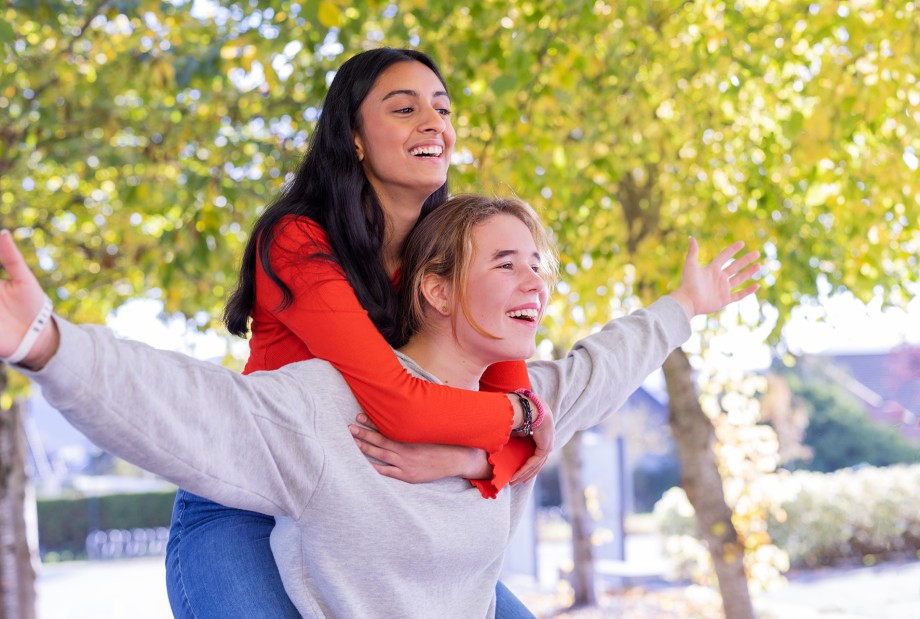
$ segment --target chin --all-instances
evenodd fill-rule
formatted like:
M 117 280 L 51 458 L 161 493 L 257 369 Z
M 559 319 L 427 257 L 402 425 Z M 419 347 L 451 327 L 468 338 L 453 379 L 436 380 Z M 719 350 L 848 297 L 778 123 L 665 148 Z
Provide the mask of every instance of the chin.
M 511 361 L 516 361 L 527 360 L 533 357 L 536 352 L 536 345 L 530 345 L 532 346 L 525 347 L 512 351 L 508 356 L 506 360 Z

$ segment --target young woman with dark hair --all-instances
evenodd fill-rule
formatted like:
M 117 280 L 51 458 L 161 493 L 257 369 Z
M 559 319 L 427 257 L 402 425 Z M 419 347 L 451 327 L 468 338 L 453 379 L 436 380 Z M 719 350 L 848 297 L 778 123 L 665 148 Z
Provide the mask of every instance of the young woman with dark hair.
M 239 283 L 228 303 L 224 318 L 230 333 L 244 337 L 251 329 L 250 354 L 244 373 L 273 369 L 314 357 L 329 361 L 344 377 L 362 407 L 383 435 L 400 442 L 440 444 L 419 446 L 436 465 L 408 475 L 394 469 L 390 474 L 408 481 L 422 481 L 458 475 L 468 477 L 485 497 L 493 498 L 509 480 L 525 481 L 537 473 L 554 441 L 551 412 L 534 434 L 538 453 L 531 438 L 509 437 L 524 421 L 521 400 L 511 392 L 531 386 L 523 362 L 498 364 L 485 373 L 479 393 L 434 384 L 407 374 L 389 345 L 401 346 L 396 286 L 403 242 L 415 223 L 447 198 L 447 174 L 456 137 L 450 122 L 450 98 L 438 68 L 428 56 L 415 50 L 383 48 L 362 52 L 343 63 L 334 77 L 304 157 L 293 178 L 256 222 L 242 260 Z M 296 616 L 276 570 L 268 540 L 275 520 L 271 516 L 228 508 L 181 489 L 177 494 L 167 553 L 167 590 L 176 617 L 265 618 Z M 498 617 L 528 616 L 527 612 L 499 582 Z

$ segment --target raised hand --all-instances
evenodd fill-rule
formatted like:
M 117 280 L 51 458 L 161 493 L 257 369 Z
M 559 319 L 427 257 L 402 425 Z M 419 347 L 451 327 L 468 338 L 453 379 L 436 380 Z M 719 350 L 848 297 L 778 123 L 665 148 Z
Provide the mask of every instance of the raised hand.
M 29 269 L 15 244 L 9 231 L 3 229 L 0 233 L 0 263 L 6 272 L 7 277 L 0 279 L 0 357 L 7 358 L 15 352 L 44 306 L 46 297 L 33 273 Z M 26 367 L 41 368 L 57 350 L 59 336 L 52 320 L 46 320 L 37 339 L 21 362 Z
M 755 262 L 761 255 L 756 251 L 751 251 L 737 258 L 733 258 L 745 245 L 741 241 L 734 243 L 723 250 L 707 265 L 701 266 L 698 261 L 699 246 L 695 238 L 691 237 L 687 257 L 683 267 L 681 285 L 670 296 L 683 307 L 688 317 L 715 312 L 754 293 L 760 286 L 751 279 L 760 271 L 760 264 Z

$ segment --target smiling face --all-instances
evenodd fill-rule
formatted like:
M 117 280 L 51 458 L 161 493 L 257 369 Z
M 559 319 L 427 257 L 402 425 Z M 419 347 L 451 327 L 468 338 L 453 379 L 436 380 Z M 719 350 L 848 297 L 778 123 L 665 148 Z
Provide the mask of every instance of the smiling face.
M 359 125 L 354 135 L 355 145 L 365 173 L 385 209 L 400 208 L 418 209 L 428 196 L 445 184 L 456 135 L 450 121 L 450 100 L 445 87 L 436 74 L 420 62 L 406 61 L 393 64 L 382 73 L 360 106 L 358 116 Z
M 535 336 L 547 299 L 547 286 L 541 271 L 544 264 L 531 231 L 521 219 L 509 214 L 498 214 L 474 226 L 472 234 L 473 252 L 467 271 L 464 299 L 454 299 L 454 334 L 461 347 L 483 361 L 486 365 L 500 361 L 526 359 L 535 353 Z

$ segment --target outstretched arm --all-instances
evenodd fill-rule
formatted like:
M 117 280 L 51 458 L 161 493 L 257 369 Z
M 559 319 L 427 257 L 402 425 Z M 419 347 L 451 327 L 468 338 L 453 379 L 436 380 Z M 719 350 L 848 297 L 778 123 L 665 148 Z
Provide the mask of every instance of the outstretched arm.
M 557 413 L 557 434 L 560 444 L 564 444 L 576 431 L 594 425 L 615 412 L 648 375 L 662 364 L 670 353 L 690 336 L 689 319 L 700 314 L 714 312 L 753 293 L 759 287 L 749 281 L 759 272 L 758 252 L 750 252 L 730 262 L 743 247 L 743 243 L 735 243 L 724 250 L 708 265 L 700 265 L 698 261 L 698 244 L 691 238 L 680 287 L 647 308 L 607 323 L 602 330 L 579 341 L 565 358 L 557 361 L 540 361 L 528 363 L 533 387 L 544 394 Z
M 323 469 L 323 451 L 313 436 L 311 417 L 315 407 L 304 384 L 310 382 L 305 364 L 248 378 L 221 366 L 118 338 L 102 327 L 78 327 L 59 319 L 51 319 L 40 330 L 38 338 L 17 367 L 43 386 L 45 396 L 77 429 L 106 450 L 189 489 L 228 505 L 275 515 L 298 516 Z M 6 230 L 0 233 L 0 260 L 9 277 L 0 279 L 0 356 L 7 358 L 17 349 L 46 298 Z

